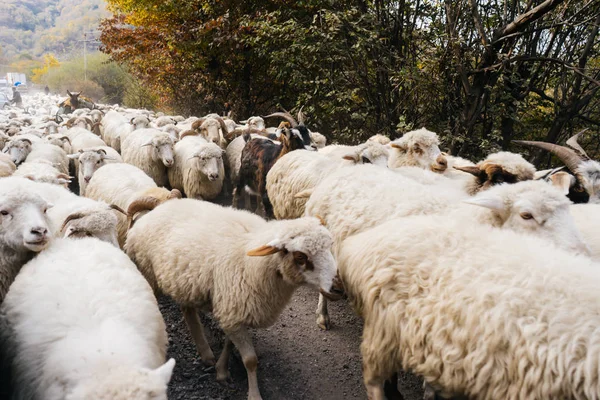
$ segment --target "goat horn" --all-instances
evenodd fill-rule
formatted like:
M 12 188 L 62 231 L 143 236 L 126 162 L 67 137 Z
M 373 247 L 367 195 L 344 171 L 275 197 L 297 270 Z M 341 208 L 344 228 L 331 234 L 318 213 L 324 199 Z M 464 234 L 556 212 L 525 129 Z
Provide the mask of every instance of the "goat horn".
M 161 204 L 160 200 L 156 198 L 149 196 L 143 196 L 133 201 L 129 206 L 127 210 L 127 216 L 129 229 L 133 226 L 134 222 L 133 217 L 134 219 L 135 214 L 142 211 L 148 211 L 152 210 Z
M 578 142 L 579 137 L 589 129 L 590 128 L 586 128 L 570 138 L 566 142 L 567 146 L 568 146 L 575 150 L 582 160 L 586 160 L 584 161 L 590 160 L 590 158 L 585 151 L 580 145 Z
M 278 112 L 276 112 L 269 115 L 262 117 L 264 118 L 279 117 L 284 119 L 290 123 L 292 127 L 293 128 L 294 128 L 298 126 L 298 122 L 288 113 Z
M 70 222 L 74 220 L 80 219 L 86 216 L 87 215 L 81 212 L 78 212 L 71 214 L 66 218 L 61 227 L 60 231 L 62 234 L 65 228 L 69 223 Z
M 305 123 L 305 115 L 302 111 L 304 106 L 302 106 L 298 112 L 298 116 L 297 117 L 299 125 L 304 125 Z
M 228 133 L 228 128 L 223 119 L 224 118 L 219 117 L 215 117 L 215 118 L 219 123 L 223 132 L 223 136 L 226 136 Z
M 194 130 L 187 130 L 185 131 L 179 135 L 179 140 L 182 140 L 184 137 L 189 136 L 195 136 L 199 133 Z
M 111 209 L 119 212 L 126 216 L 127 216 L 127 212 L 123 210 L 123 209 L 116 205 L 115 204 L 111 204 L 110 207 Z
M 573 173 L 576 173 L 578 167 L 582 160 L 582 159 L 573 149 L 566 147 L 554 144 L 544 142 L 536 141 L 525 141 L 515 140 L 512 142 L 519 144 L 527 146 L 537 147 L 550 152 L 556 155 Z

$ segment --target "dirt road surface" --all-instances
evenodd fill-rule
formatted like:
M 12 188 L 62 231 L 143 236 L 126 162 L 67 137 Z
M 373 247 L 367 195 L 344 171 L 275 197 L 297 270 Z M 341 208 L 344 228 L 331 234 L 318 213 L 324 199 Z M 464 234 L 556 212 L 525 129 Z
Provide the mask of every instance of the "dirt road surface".
M 264 400 L 324 400 L 367 399 L 362 380 L 359 348 L 362 323 L 345 301 L 330 303 L 329 311 L 333 328 L 326 332 L 319 329 L 316 324 L 315 310 L 318 295 L 308 288 L 300 288 L 275 324 L 266 330 L 253 330 L 253 340 L 259 360 L 258 374 L 259 386 Z M 231 384 L 223 385 L 216 382 L 214 371 L 205 371 L 179 309 L 171 300 L 163 296 L 160 300 L 160 307 L 166 321 L 170 339 L 168 357 L 174 357 L 177 362 L 169 391 L 169 400 L 245 400 L 247 396 L 247 379 L 244 367 L 238 353 L 234 352 L 230 360 Z M 422 400 L 421 381 L 410 374 L 401 374 L 400 379 L 401 392 L 406 400 Z M 218 358 L 223 342 L 223 334 L 213 320 L 208 316 L 202 318 L 213 351 Z

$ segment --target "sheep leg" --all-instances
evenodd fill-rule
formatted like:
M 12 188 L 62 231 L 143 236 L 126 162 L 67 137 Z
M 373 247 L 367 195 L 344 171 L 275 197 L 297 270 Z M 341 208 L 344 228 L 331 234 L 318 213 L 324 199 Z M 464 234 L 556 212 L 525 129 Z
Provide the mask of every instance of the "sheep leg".
M 398 379 L 399 377 L 397 372 L 391 378 L 385 381 L 384 386 L 384 394 L 388 400 L 403 400 L 403 396 L 398 389 Z
M 327 299 L 321 294 L 319 294 L 319 300 L 316 312 L 317 316 L 317 324 L 321 329 L 325 330 L 329 330 L 330 326 L 330 319 L 328 314 L 327 303 Z
M 239 208 L 238 201 L 239 203 L 239 192 L 237 187 L 235 186 L 234 185 L 232 192 L 232 208 Z
M 244 209 L 250 211 L 252 208 L 252 200 L 250 195 L 243 189 L 244 203 Z
M 249 389 L 248 390 L 248 400 L 262 400 L 262 398 L 259 391 L 257 377 L 257 369 L 258 361 L 249 332 L 244 328 L 241 329 L 233 333 L 226 333 L 238 350 L 241 356 L 247 372 Z
M 196 308 L 192 307 L 183 307 L 182 309 L 186 323 L 194 340 L 198 352 L 202 360 L 206 365 L 213 366 L 215 363 L 215 357 L 208 343 L 204 332 L 204 328 L 199 318 Z
M 217 374 L 216 379 L 220 382 L 224 382 L 231 378 L 229 372 L 228 365 L 231 348 L 232 343 L 230 339 L 226 335 L 224 346 L 221 354 L 217 362 L 216 367 L 216 372 Z

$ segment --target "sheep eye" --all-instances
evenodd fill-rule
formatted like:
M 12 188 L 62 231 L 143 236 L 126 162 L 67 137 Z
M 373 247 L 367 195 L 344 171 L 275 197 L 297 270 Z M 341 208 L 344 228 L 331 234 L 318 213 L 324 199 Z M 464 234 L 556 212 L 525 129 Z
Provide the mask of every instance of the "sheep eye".
M 49 208 L 44 208 L 43 213 L 46 214 L 48 209 Z
M 363 156 L 362 159 L 363 164 L 371 164 L 371 162 L 367 157 Z
M 533 218 L 533 215 L 531 213 L 527 212 L 524 212 L 520 214 L 521 218 L 526 219 L 524 220 L 529 220 Z
M 299 252 L 295 252 L 293 255 L 296 262 L 301 263 L 306 263 L 307 259 L 307 256 L 304 254 Z
M 0 211 L 0 215 L 6 216 L 9 215 L 9 212 L 4 210 L 2 211 Z

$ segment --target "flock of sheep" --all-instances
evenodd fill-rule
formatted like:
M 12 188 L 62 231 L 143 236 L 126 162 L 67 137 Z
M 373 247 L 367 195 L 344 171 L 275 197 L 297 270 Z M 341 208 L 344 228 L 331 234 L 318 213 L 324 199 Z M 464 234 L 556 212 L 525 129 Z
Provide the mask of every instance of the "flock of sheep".
M 518 153 L 498 152 L 476 163 L 440 152 L 437 134 L 421 128 L 394 140 L 377 134 L 359 146 L 326 145 L 324 136 L 307 128 L 303 114 L 276 113 L 239 122 L 215 114 L 186 118 L 113 106 L 76 110 L 64 118 L 54 119 L 58 98 L 38 94 L 24 97 L 27 108 L 0 111 L 0 337 L 2 395 L 15 399 L 165 399 L 175 360 L 165 361 L 168 339 L 155 295 L 163 292 L 179 304 L 203 364 L 215 366 L 217 381 L 229 380 L 228 361 L 233 345 L 238 349 L 248 375 L 248 399 L 260 399 L 256 355 L 248 329 L 273 325 L 299 285 L 307 285 L 319 292 L 316 324 L 326 330 L 331 324 L 326 302 L 346 296 L 365 322 L 361 347 L 364 381 L 369 399 L 378 400 L 395 395 L 396 385 L 385 385 L 402 368 L 425 378 L 427 396 L 464 396 L 481 399 L 600 399 L 600 230 L 600 163 L 590 159 L 575 136 L 563 146 L 537 142 L 519 143 L 551 151 L 566 163 L 564 169 L 538 171 Z M 227 335 L 218 360 L 207 342 L 198 313 L 210 312 Z M 209 202 L 224 193 L 233 194 L 232 208 Z M 68 190 L 77 179 L 79 195 Z M 268 129 L 264 120 L 282 122 Z

